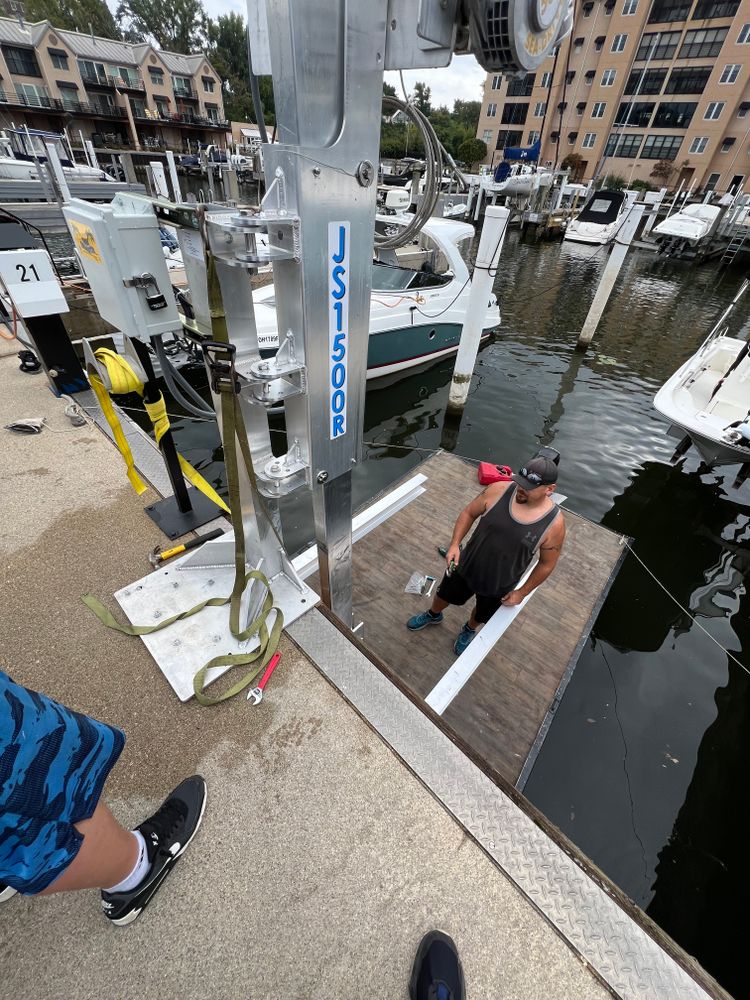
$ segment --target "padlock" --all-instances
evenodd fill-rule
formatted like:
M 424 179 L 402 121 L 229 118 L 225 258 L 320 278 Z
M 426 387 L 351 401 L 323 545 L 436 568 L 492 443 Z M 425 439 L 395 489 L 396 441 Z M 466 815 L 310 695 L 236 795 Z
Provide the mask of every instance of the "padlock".
M 152 294 L 146 293 L 146 303 L 152 311 L 157 311 L 166 307 L 167 303 L 164 295 L 159 292 L 157 287 L 156 292 Z

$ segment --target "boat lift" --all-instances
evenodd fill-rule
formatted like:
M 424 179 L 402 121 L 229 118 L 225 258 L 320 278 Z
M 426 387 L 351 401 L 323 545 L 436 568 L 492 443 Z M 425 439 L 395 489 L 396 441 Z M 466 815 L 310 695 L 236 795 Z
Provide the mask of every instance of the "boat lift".
M 258 213 L 224 205 L 195 206 L 119 193 L 109 206 L 70 200 L 64 210 L 100 312 L 127 336 L 142 342 L 181 329 L 158 237 L 158 220 L 176 227 L 184 260 L 198 333 L 202 336 L 218 414 L 220 379 L 230 379 L 237 392 L 252 461 L 251 476 L 240 469 L 240 491 L 248 566 L 262 566 L 288 624 L 314 604 L 315 597 L 298 578 L 279 540 L 278 499 L 296 489 L 312 493 L 322 600 L 348 628 L 352 623 L 352 468 L 361 460 L 377 178 L 384 70 L 447 67 L 455 52 L 473 52 L 485 70 L 533 72 L 571 30 L 572 6 L 567 0 L 516 0 L 504 17 L 493 0 L 420 0 L 389 0 L 381 5 L 362 0 L 249 0 L 248 11 L 254 73 L 273 75 L 278 142 L 262 147 L 267 191 Z M 233 543 L 225 536 L 180 559 L 179 601 L 173 606 L 174 574 L 154 573 L 138 589 L 137 601 L 120 600 L 132 621 L 157 608 L 160 616 L 220 587 L 221 570 L 233 570 Z M 280 346 L 275 358 L 263 360 L 259 351 L 249 273 L 270 261 L 273 267 Z M 276 458 L 271 450 L 268 410 L 283 399 L 289 452 Z M 157 660 L 178 654 L 157 646 L 164 638 L 147 640 Z M 229 348 L 215 346 L 217 322 L 225 322 Z M 231 429 L 221 428 L 225 445 Z

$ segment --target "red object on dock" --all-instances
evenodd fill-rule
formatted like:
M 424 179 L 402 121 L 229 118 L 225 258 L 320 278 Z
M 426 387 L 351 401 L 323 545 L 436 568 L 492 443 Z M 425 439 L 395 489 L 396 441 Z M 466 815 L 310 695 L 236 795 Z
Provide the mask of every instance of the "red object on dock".
M 497 482 L 505 482 L 512 480 L 512 471 L 510 467 L 504 465 L 502 466 L 487 462 L 480 462 L 478 469 L 478 477 L 480 485 L 488 485 Z

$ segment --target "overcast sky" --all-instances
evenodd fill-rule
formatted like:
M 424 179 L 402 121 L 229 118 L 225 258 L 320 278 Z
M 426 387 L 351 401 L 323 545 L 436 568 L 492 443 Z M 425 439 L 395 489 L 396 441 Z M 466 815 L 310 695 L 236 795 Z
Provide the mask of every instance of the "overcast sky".
M 432 101 L 433 106 L 445 105 L 451 110 L 455 99 L 470 100 L 482 100 L 482 86 L 485 76 L 473 56 L 455 57 L 449 67 L 437 70 L 403 71 L 407 90 L 411 91 L 415 82 L 422 79 L 431 89 Z M 245 0 L 203 0 L 206 11 L 213 18 L 233 11 L 239 13 L 246 19 L 247 9 Z M 390 72 L 385 74 L 387 80 L 396 87 L 397 95 L 403 97 L 398 73 Z M 109 7 L 114 11 L 117 5 L 117 0 L 108 0 Z

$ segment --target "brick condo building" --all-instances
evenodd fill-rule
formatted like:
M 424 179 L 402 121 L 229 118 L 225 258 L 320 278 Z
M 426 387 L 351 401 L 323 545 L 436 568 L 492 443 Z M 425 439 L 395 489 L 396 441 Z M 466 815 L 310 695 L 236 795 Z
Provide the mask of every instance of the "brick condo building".
M 578 176 L 585 180 L 604 173 L 622 175 L 627 181 L 642 180 L 658 186 L 694 185 L 694 191 L 716 190 L 721 193 L 746 187 L 750 177 L 750 0 L 586 0 L 578 6 L 573 29 L 556 56 L 547 59 L 538 72 L 517 80 L 487 75 L 477 136 L 488 144 L 487 164 L 499 162 L 504 146 L 528 145 L 541 138 L 541 163 L 560 164 L 570 153 L 580 156 Z M 669 161 L 674 169 L 668 176 L 651 174 L 658 161 Z
M 187 150 L 196 148 L 196 141 L 224 146 L 228 124 L 224 119 L 220 76 L 202 54 L 184 55 L 161 51 L 148 44 L 131 44 L 55 28 L 47 21 L 23 24 L 11 18 L 0 18 L 0 128 L 23 125 L 60 133 L 65 127 L 75 145 L 79 142 L 79 131 L 98 147 Z

